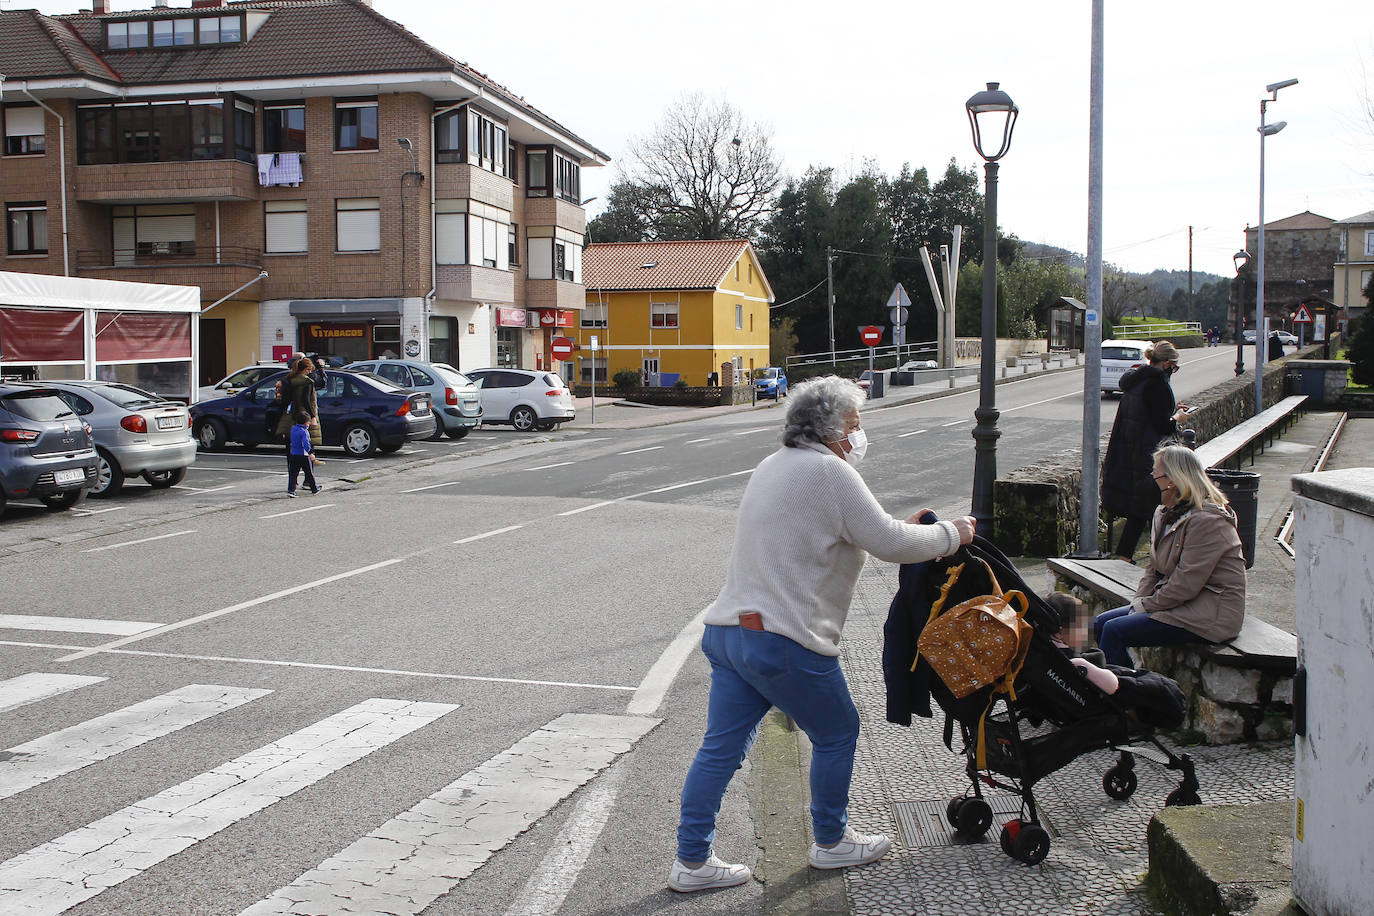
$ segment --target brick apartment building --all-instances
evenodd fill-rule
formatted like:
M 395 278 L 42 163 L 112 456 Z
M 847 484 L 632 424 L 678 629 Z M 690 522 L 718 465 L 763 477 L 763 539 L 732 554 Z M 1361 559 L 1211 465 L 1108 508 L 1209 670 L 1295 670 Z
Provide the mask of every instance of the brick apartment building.
M 580 204 L 580 169 L 607 164 L 607 156 L 513 93 L 429 45 L 361 0 L 194 0 L 193 6 L 112 13 L 106 0 L 96 0 L 90 13 L 48 16 L 31 10 L 0 11 L 0 199 L 6 211 L 3 270 L 200 286 L 204 306 L 198 329 L 199 377 L 191 385 L 212 383 L 237 366 L 300 349 L 355 359 L 391 354 L 416 355 L 465 367 L 549 365 L 549 342 L 558 327 L 572 327 L 585 300 L 580 267 L 586 216 Z M 52 366 L 44 374 L 70 374 L 72 367 Z

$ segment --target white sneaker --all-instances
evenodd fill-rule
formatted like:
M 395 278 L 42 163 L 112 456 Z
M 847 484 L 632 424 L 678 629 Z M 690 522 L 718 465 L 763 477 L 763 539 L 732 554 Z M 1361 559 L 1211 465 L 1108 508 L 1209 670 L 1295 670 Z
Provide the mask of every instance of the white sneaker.
M 748 882 L 751 877 L 751 870 L 746 865 L 725 863 L 712 854 L 700 867 L 689 869 L 679 860 L 675 859 L 669 873 L 668 882 L 670 888 L 679 892 L 692 892 L 706 889 L 736 886 Z
M 832 847 L 823 847 L 813 843 L 809 853 L 809 861 L 812 867 L 820 869 L 834 869 L 867 864 L 882 858 L 891 847 L 891 840 L 884 834 L 865 835 L 857 833 L 852 827 L 846 826 L 842 839 Z

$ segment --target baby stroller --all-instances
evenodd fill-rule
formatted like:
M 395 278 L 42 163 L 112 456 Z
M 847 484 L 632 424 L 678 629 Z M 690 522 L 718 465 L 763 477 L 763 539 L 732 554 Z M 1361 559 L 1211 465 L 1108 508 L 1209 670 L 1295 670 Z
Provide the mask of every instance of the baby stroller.
M 1182 723 L 1185 702 L 1176 682 L 1152 672 L 1113 667 L 1121 686 L 1109 696 L 1088 681 L 1051 640 L 1062 624 L 1055 609 L 1025 586 L 1018 571 L 993 544 L 979 537 L 951 557 L 902 567 L 901 582 L 885 627 L 884 665 L 888 686 L 888 720 L 909 726 L 911 713 L 931 717 L 930 698 L 945 712 L 944 743 L 954 751 L 953 732 L 957 722 L 971 788 L 948 802 L 945 816 L 958 835 L 966 839 L 981 839 L 993 825 L 993 810 L 983 795 L 984 786 L 1012 792 L 1022 800 L 1019 817 L 1002 825 L 999 840 L 1004 853 L 1030 866 L 1039 863 L 1049 853 L 1050 835 L 1040 822 L 1033 790 L 1035 783 L 1086 753 L 1110 748 L 1121 753 L 1102 781 L 1105 793 L 1116 800 L 1128 799 L 1137 788 L 1136 755 L 1183 774 L 1179 786 L 1166 797 L 1166 806 L 1200 804 L 1194 765 L 1189 755 L 1176 755 L 1154 737 L 1154 728 L 1172 728 Z M 988 569 L 1004 587 L 1021 590 L 1027 599 L 1025 618 L 1033 630 L 1023 664 L 1014 679 L 1014 697 L 988 686 L 959 699 L 916 651 L 916 641 L 954 566 L 965 565 L 948 591 L 944 607 L 997 591 Z

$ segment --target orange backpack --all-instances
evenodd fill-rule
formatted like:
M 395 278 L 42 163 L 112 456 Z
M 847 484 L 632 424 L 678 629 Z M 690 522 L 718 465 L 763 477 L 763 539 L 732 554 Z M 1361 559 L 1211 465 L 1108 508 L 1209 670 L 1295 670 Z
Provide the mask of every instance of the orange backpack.
M 918 660 L 922 655 L 956 698 L 963 698 L 992 684 L 996 693 L 1006 693 L 1014 700 L 1013 683 L 1029 650 L 1032 628 L 1023 617 L 1029 605 L 1026 596 L 1020 591 L 1003 592 L 990 566 L 979 557 L 991 581 L 993 593 L 974 597 L 943 611 L 944 600 L 966 564 L 952 568 L 918 640 Z M 1008 602 L 1016 599 L 1021 607 L 1019 612 Z

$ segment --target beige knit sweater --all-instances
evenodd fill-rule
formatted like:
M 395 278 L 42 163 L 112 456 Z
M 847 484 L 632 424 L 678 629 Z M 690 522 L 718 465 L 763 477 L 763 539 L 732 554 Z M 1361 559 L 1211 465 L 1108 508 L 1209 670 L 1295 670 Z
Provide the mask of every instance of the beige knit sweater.
M 817 653 L 837 657 L 840 636 L 867 551 L 882 560 L 897 563 L 920 562 L 951 554 L 959 547 L 958 532 L 951 522 L 913 526 L 884 512 L 857 471 L 823 445 L 814 443 L 781 448 L 758 464 L 744 492 L 725 586 L 704 617 L 706 624 L 737 625 L 740 613 L 759 612 L 766 630 L 785 636 Z

